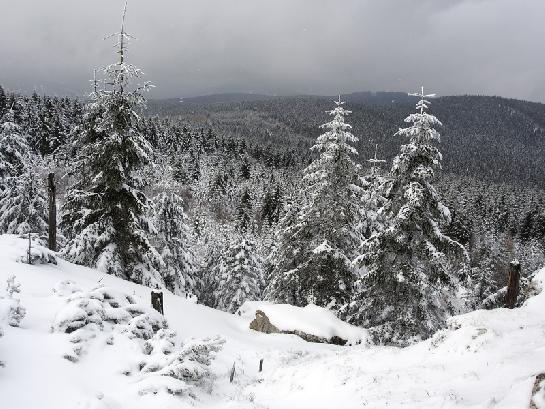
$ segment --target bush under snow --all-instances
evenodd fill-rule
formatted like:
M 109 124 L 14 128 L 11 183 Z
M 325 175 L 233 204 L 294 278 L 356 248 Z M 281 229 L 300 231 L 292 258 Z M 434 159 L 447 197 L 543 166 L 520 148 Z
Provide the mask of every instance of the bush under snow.
M 66 304 L 57 314 L 52 326 L 52 331 L 70 334 L 70 340 L 74 345 L 72 352 L 65 355 L 66 359 L 76 362 L 83 353 L 86 342 L 96 337 L 96 332 L 110 332 L 114 330 L 124 333 L 130 338 L 150 339 L 158 330 L 167 328 L 167 323 L 163 316 L 151 308 L 137 304 L 135 299 L 131 296 L 107 287 L 99 287 L 89 291 L 76 291 L 67 296 Z M 66 281 L 59 285 L 55 286 L 56 294 L 62 294 L 73 289 L 74 283 Z
M 0 299 L 0 318 L 4 318 L 11 327 L 19 327 L 20 323 L 26 314 L 26 309 L 21 304 L 19 299 L 14 297 L 15 294 L 20 293 L 20 283 L 15 281 L 15 275 L 10 275 L 7 280 L 6 295 Z
M 176 334 L 169 330 L 159 330 L 154 337 L 144 344 L 143 351 L 145 355 L 138 365 L 142 378 L 138 385 L 140 394 L 155 393 L 162 390 L 175 395 L 188 394 L 193 397 L 192 390 L 197 387 L 210 391 L 214 377 L 210 370 L 210 365 L 215 354 L 221 350 L 224 340 L 219 337 L 200 340 L 191 340 L 176 347 Z
M 169 329 L 166 319 L 154 309 L 137 303 L 134 297 L 108 287 L 99 287 L 89 291 L 81 291 L 74 282 L 67 280 L 56 285 L 53 291 L 58 295 L 66 298 L 66 304 L 57 314 L 52 325 L 52 331 L 69 334 L 73 349 L 63 356 L 73 362 L 78 362 L 87 350 L 88 345 L 100 333 L 106 334 L 106 344 L 114 344 L 116 336 L 124 336 L 137 344 L 138 356 L 130 369 L 121 370 L 125 375 L 138 377 L 136 384 L 137 392 L 141 395 L 163 391 L 171 394 L 195 396 L 194 389 L 210 390 L 214 379 L 209 367 L 215 355 L 221 349 L 224 339 L 216 338 L 200 340 L 191 340 L 185 343 L 177 342 L 177 333 Z

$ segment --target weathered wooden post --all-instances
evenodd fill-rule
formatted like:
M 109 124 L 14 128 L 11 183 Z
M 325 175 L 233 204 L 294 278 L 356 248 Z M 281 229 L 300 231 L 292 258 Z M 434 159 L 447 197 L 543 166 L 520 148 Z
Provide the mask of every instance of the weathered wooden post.
M 54 178 L 54 173 L 50 172 L 48 175 L 48 215 L 48 246 L 51 251 L 56 251 L 57 243 L 57 220 L 56 197 L 56 188 Z
M 509 271 L 508 284 L 505 302 L 507 308 L 514 308 L 516 304 L 520 289 L 520 274 L 521 268 L 520 263 L 516 260 L 512 260 L 509 265 Z
M 152 290 L 151 295 L 151 303 L 153 308 L 157 311 L 163 315 L 164 315 L 163 304 L 163 292 Z
M 30 230 L 29 229 L 28 236 L 28 243 L 27 258 L 27 262 L 29 265 L 32 264 L 31 249 L 32 249 L 31 234 Z
M 234 379 L 235 371 L 235 362 L 234 362 L 230 372 L 230 383 L 232 383 Z

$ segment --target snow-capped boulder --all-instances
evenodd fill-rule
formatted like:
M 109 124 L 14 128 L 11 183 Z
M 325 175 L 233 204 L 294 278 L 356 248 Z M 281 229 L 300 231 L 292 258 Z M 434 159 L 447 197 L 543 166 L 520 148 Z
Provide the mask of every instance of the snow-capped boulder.
M 309 342 L 327 343 L 339 345 L 354 345 L 364 342 L 367 337 L 366 330 L 351 325 L 339 319 L 330 311 L 324 308 L 311 304 L 304 307 L 298 307 L 286 304 L 275 304 L 267 302 L 250 301 L 243 303 L 237 314 L 248 320 L 250 329 L 266 333 L 294 334 Z
M 256 310 L 255 315 L 255 319 L 251 321 L 250 325 L 250 329 L 268 334 L 273 333 L 279 333 L 280 331 L 278 328 L 271 324 L 270 320 L 264 312 L 260 310 Z

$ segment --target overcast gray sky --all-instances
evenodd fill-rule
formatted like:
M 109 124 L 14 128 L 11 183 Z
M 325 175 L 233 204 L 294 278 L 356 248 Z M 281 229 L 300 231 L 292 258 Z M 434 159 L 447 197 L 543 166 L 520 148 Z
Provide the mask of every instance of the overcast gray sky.
M 428 89 L 441 95 L 466 94 L 498 95 L 545 102 L 545 0 L 152 0 L 129 0 L 126 25 L 127 31 L 138 38 L 130 46 L 129 61 L 139 66 L 156 86 L 151 97 L 179 97 L 231 91 L 276 94 L 331 94 L 368 90 L 414 91 L 422 82 Z M 93 68 L 115 61 L 111 40 L 102 40 L 107 34 L 118 31 L 123 0 L 0 0 L 0 84 L 11 90 L 78 95 L 87 94 Z

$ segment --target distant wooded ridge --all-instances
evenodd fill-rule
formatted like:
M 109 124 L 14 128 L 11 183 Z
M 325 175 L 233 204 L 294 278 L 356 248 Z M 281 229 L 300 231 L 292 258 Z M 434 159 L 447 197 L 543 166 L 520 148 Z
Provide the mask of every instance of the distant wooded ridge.
M 504 183 L 512 183 L 541 188 L 545 187 L 545 120 L 545 104 L 488 96 L 447 96 L 434 98 L 431 111 L 441 119 L 443 126 L 439 129 L 442 135 L 441 148 L 444 158 L 443 167 L 446 172 Z M 152 100 L 148 102 L 148 115 L 175 116 L 194 127 L 212 128 L 219 134 L 242 138 L 265 144 L 272 143 L 302 151 L 301 155 L 306 155 L 312 141 L 320 132 L 319 126 L 325 118 L 325 112 L 331 105 L 331 96 L 278 97 L 250 94 L 219 94 L 183 99 Z M 390 162 L 399 149 L 402 140 L 394 135 L 413 108 L 414 98 L 399 92 L 361 92 L 342 95 L 352 113 L 349 120 L 353 127 L 353 132 L 361 140 L 356 144 L 361 164 L 372 155 L 377 143 L 380 156 Z

